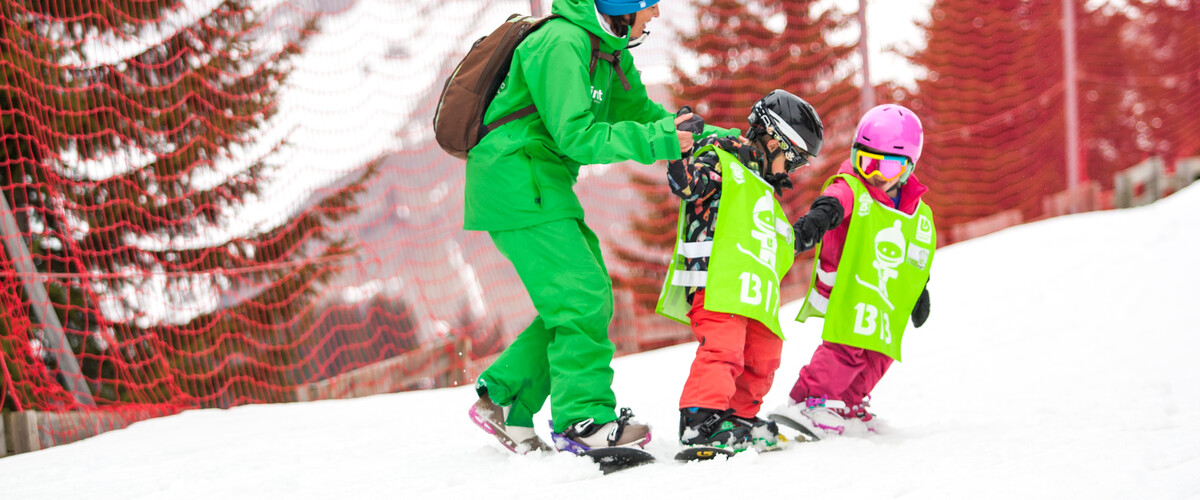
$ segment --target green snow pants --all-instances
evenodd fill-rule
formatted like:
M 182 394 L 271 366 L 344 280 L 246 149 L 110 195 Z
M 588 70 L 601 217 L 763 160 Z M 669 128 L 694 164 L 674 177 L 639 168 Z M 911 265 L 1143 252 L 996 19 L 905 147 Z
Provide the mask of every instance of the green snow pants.
M 614 373 L 610 365 L 616 349 L 608 337 L 608 328 L 613 312 L 612 284 L 603 261 L 597 237 L 581 220 L 569 218 L 515 230 L 489 232 L 499 251 L 512 262 L 538 313 L 532 322 L 479 377 L 477 391 L 486 390 L 492 400 L 502 406 L 511 406 L 506 425 L 532 427 L 534 417 L 549 395 L 555 432 L 563 432 L 569 425 L 590 418 L 601 424 L 615 420 L 615 396 L 611 388 Z

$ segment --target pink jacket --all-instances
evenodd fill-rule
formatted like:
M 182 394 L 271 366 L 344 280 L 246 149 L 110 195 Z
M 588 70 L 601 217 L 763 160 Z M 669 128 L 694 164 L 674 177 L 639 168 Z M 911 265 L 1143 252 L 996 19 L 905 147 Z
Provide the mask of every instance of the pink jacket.
M 823 237 L 818 269 L 817 290 L 822 296 L 829 298 L 832 287 L 821 279 L 822 273 L 835 273 L 842 254 L 848 232 L 855 210 L 852 190 L 845 180 L 837 179 L 824 190 L 820 195 L 836 197 L 844 209 L 843 222 L 837 227 L 825 233 Z M 923 194 L 928 191 L 928 187 L 921 183 L 914 173 L 900 189 L 899 210 L 910 215 L 914 213 Z M 873 198 L 889 207 L 894 206 L 892 201 L 883 190 L 864 184 Z M 839 169 L 838 174 L 856 175 L 850 161 L 846 160 Z

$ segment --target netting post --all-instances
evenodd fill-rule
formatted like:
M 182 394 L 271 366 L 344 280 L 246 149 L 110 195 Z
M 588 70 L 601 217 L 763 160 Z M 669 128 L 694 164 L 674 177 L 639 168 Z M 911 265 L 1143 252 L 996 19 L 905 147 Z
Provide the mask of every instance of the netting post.
M 857 16 L 860 27 L 860 39 L 858 45 L 858 49 L 862 60 L 863 86 L 860 93 L 860 115 L 865 113 L 875 106 L 875 90 L 870 80 L 869 59 L 867 40 L 868 32 L 866 16 L 866 0 L 859 0 L 859 7 Z
M 78 403 L 87 407 L 95 406 L 89 387 L 83 377 L 78 363 L 65 338 L 63 329 L 52 306 L 44 286 L 36 281 L 38 273 L 29 251 L 22 240 L 21 232 L 4 193 L 0 192 L 0 234 L 3 238 L 4 247 L 12 260 L 28 297 L 35 315 L 44 328 L 44 340 L 57 359 L 58 365 L 67 389 L 71 392 Z
M 542 13 L 541 0 L 530 0 L 531 12 L 532 16 L 537 17 L 541 17 Z
M 1082 177 L 1079 170 L 1080 165 L 1077 84 L 1074 0 L 1062 0 L 1063 12 L 1064 82 L 1066 153 L 1067 189 L 1071 190 L 1078 186 Z

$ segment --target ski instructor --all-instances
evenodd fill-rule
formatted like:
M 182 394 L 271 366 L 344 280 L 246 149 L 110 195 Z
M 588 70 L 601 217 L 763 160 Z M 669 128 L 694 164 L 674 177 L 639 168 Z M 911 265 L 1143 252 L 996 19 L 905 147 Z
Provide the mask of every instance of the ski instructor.
M 629 160 L 644 164 L 681 158 L 681 152 L 691 149 L 694 136 L 675 127 L 693 116 L 678 116 L 649 99 L 628 49 L 644 39 L 648 22 L 659 15 L 658 0 L 554 0 L 552 13 L 559 15 L 528 35 L 516 50 L 509 73 L 483 119 L 485 124 L 534 103 L 537 112 L 497 127 L 470 150 L 466 166 L 464 230 L 488 231 L 498 250 L 512 262 L 538 313 L 531 323 L 479 377 L 475 386 L 480 399 L 469 409 L 472 420 L 515 453 L 552 450 L 533 430 L 533 418 L 550 396 L 555 447 L 576 453 L 603 447 L 642 447 L 650 439 L 648 426 L 632 422 L 627 408 L 618 417 L 610 364 L 616 349 L 607 334 L 613 311 L 613 289 L 595 233 L 585 224 L 583 209 L 573 189 L 581 165 L 614 163 Z M 737 135 L 740 131 L 706 127 L 703 134 Z M 592 72 L 594 36 L 600 56 Z

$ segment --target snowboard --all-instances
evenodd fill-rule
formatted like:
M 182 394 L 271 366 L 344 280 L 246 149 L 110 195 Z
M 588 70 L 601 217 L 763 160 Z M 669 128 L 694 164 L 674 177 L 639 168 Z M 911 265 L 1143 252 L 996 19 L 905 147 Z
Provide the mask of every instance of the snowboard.
M 776 413 L 773 413 L 768 416 L 769 419 L 782 426 L 798 431 L 800 433 L 793 439 L 798 442 L 809 442 L 821 440 L 821 437 L 816 435 L 806 427 L 788 416 Z
M 735 451 L 715 447 L 701 446 L 690 446 L 682 449 L 674 456 L 675 460 L 682 462 L 702 461 L 711 460 L 720 457 L 730 457 L 734 455 Z
M 614 447 L 612 448 L 597 448 L 580 452 L 576 455 L 590 458 L 597 464 L 604 475 L 655 462 L 654 456 L 644 450 L 626 447 Z

